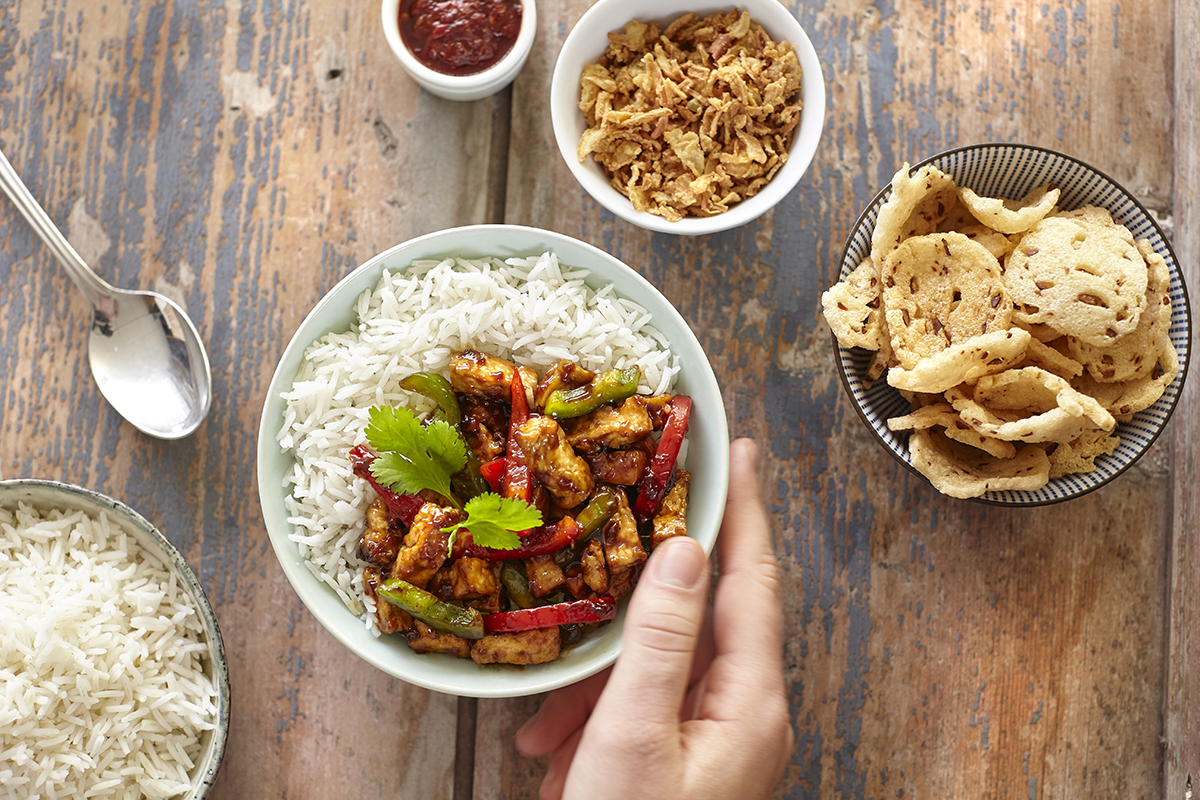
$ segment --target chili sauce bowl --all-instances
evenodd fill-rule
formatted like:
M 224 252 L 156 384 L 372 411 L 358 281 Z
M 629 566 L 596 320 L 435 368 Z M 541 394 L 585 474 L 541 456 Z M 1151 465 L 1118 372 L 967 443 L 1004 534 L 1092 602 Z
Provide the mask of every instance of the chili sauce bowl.
M 382 0 L 382 27 L 388 44 L 405 71 L 425 90 L 441 98 L 457 101 L 469 101 L 481 99 L 492 95 L 509 85 L 522 69 L 531 51 L 536 32 L 537 18 L 535 0 L 520 0 L 522 8 L 519 32 L 511 48 L 496 63 L 477 73 L 457 75 L 440 72 L 421 62 L 405 42 L 401 34 L 399 20 L 401 0 Z
M 668 343 L 679 364 L 673 391 L 691 396 L 693 403 L 687 439 L 686 465 L 692 475 L 687 515 L 689 536 L 711 552 L 723 516 L 729 476 L 729 435 L 720 388 L 704 351 L 683 317 L 651 283 L 617 258 L 589 244 L 548 230 L 506 225 L 479 225 L 445 230 L 415 238 L 376 255 L 349 274 L 328 293 L 303 320 L 282 355 L 270 385 L 261 418 L 257 454 L 258 485 L 265 526 L 284 573 L 306 607 L 323 626 L 355 654 L 384 671 L 411 684 L 454 695 L 481 697 L 521 696 L 543 692 L 581 680 L 612 664 L 621 649 L 623 622 L 628 600 L 622 602 L 616 619 L 594 631 L 551 663 L 523 666 L 499 664 L 483 665 L 448 655 L 414 653 L 400 635 L 375 636 L 329 585 L 316 576 L 301 556 L 287 508 L 287 478 L 298 468 L 294 453 L 282 449 L 278 437 L 286 423 L 287 405 L 282 394 L 291 391 L 307 349 L 326 334 L 351 330 L 357 323 L 360 297 L 377 286 L 385 270 L 392 274 L 406 270 L 413 261 L 451 257 L 531 257 L 553 250 L 563 265 L 590 271 L 586 283 L 596 289 L 611 284 L 618 295 L 642 306 L 652 315 L 649 322 Z
M 806 172 L 816 152 L 824 124 L 826 99 L 822 68 L 815 49 L 793 12 L 777 0 L 749 0 L 739 3 L 696 3 L 692 0 L 596 0 L 570 31 L 555 63 L 550 92 L 551 121 L 557 146 L 571 173 L 589 195 L 611 213 L 644 229 L 683 235 L 703 235 L 731 229 L 759 218 L 790 194 Z M 687 217 L 674 222 L 649 212 L 635 209 L 630 199 L 615 188 L 599 164 L 590 156 L 582 163 L 577 156 L 578 144 L 588 125 L 580 108 L 580 80 L 584 66 L 598 61 L 609 44 L 608 33 L 621 31 L 630 20 L 659 23 L 663 27 L 690 11 L 702 17 L 736 6 L 762 27 L 774 41 L 792 43 L 802 71 L 801 122 L 793 132 L 787 161 L 758 193 L 731 206 L 728 211 L 709 217 Z

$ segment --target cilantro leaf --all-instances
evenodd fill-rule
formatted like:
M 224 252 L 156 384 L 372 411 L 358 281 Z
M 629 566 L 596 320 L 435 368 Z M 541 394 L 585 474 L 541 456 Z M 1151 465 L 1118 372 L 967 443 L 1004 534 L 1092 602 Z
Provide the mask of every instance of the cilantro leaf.
M 539 510 L 527 502 L 516 498 L 504 498 L 497 494 L 487 493 L 473 498 L 466 503 L 465 509 L 467 516 L 462 522 L 441 530 L 456 534 L 461 529 L 469 530 L 475 543 L 492 549 L 512 550 L 520 547 L 521 542 L 518 532 L 542 525 L 542 516 Z
M 450 477 L 466 464 L 466 446 L 457 432 L 445 422 L 435 422 L 427 428 L 421 425 L 411 410 L 401 407 L 373 406 L 369 411 L 369 423 L 365 431 L 368 443 L 381 454 L 371 465 L 371 472 L 377 481 L 399 492 L 415 494 L 427 488 L 454 501 L 450 483 Z

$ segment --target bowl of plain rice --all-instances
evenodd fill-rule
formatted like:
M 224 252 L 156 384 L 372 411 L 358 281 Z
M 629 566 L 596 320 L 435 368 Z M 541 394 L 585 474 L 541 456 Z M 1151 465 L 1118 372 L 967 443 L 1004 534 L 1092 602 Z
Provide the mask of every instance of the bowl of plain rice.
M 81 487 L 51 481 L 13 480 L 0 483 L 0 798 L 176 798 L 198 800 L 206 796 L 221 763 L 227 733 L 230 695 L 227 665 L 219 630 L 205 594 L 183 557 L 149 522 L 124 504 Z
M 448 230 L 407 241 L 368 260 L 334 287 L 304 320 L 280 360 L 264 406 L 258 445 L 259 492 L 268 534 L 287 577 L 305 605 L 325 628 L 361 658 L 400 679 L 434 690 L 463 696 L 494 697 L 532 694 L 575 682 L 610 665 L 619 653 L 623 612 L 551 663 L 530 666 L 482 665 L 448 656 L 412 652 L 399 635 L 379 636 L 363 594 L 357 544 L 374 490 L 353 475 L 347 451 L 363 441 L 369 406 L 379 404 L 406 405 L 421 413 L 421 398 L 401 390 L 398 382 L 418 371 L 445 371 L 452 352 L 468 346 L 542 371 L 561 358 L 576 361 L 593 370 L 640 366 L 644 392 L 674 391 L 692 396 L 693 409 L 684 458 L 692 477 L 687 533 L 711 550 L 722 516 L 728 480 L 728 431 L 719 387 L 698 340 L 669 301 L 633 269 L 591 245 L 546 230 L 489 224 Z

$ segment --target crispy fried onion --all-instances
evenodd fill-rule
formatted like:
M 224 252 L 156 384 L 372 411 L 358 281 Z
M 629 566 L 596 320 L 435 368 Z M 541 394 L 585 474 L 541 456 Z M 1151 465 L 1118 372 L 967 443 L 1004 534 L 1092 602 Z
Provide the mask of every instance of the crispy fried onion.
M 709 217 L 728 210 L 730 206 L 759 192 L 786 162 L 791 136 L 801 117 L 801 69 L 791 43 L 775 43 L 746 13 L 735 10 L 702 18 L 692 12 L 676 20 L 661 32 L 655 23 L 629 22 L 622 32 L 609 33 L 609 46 L 598 63 L 586 65 L 582 73 L 580 106 L 587 124 L 576 154 L 582 163 L 590 154 L 609 177 L 613 186 L 631 199 L 633 207 L 677 222 L 685 216 Z

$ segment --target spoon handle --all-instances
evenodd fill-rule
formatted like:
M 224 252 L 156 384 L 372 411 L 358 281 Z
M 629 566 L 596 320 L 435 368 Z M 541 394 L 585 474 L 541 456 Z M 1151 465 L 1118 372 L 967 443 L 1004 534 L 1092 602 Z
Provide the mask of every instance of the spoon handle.
M 100 278 L 84 261 L 35 199 L 1 150 L 0 153 L 0 185 L 34 230 L 59 261 L 71 279 L 94 306 L 99 299 L 111 296 L 112 287 Z

